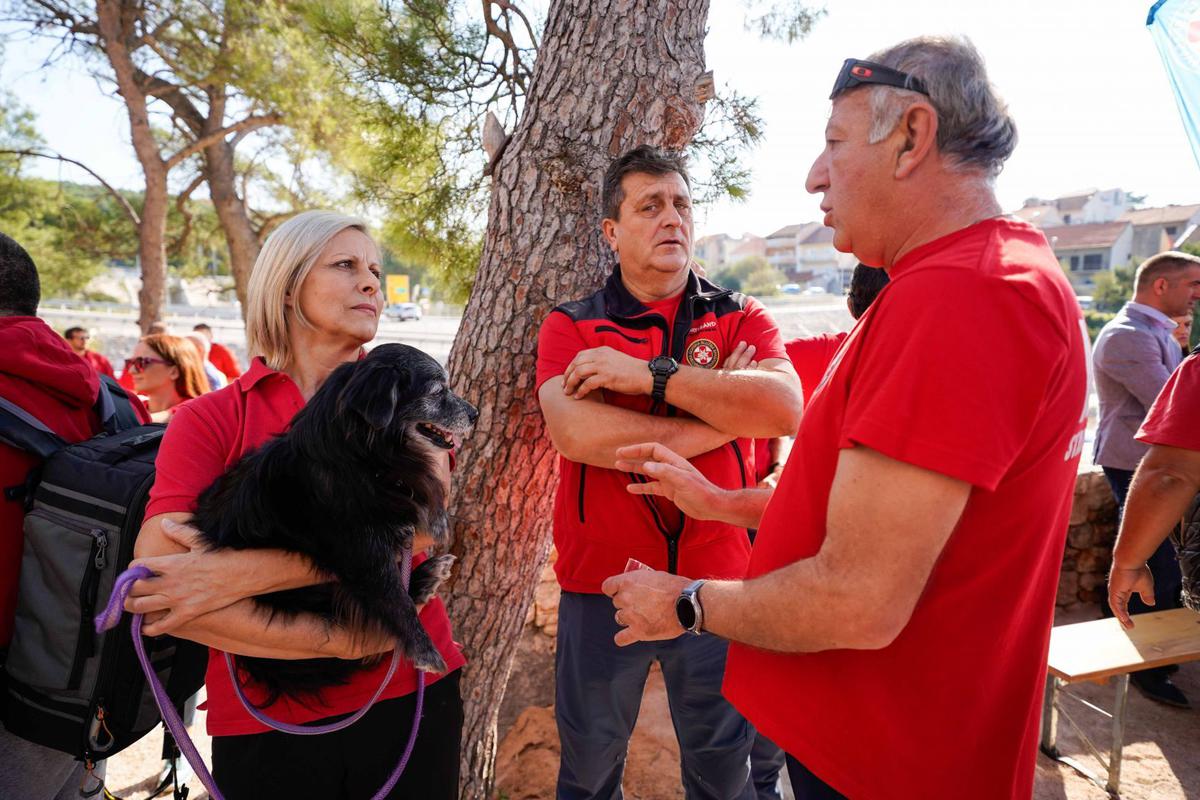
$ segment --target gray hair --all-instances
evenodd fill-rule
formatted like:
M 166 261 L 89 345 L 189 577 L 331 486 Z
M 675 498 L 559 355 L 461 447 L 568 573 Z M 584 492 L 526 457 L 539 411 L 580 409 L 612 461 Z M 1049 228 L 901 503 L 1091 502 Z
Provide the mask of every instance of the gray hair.
M 873 54 L 867 60 L 908 73 L 922 80 L 929 92 L 928 98 L 938 114 L 937 145 L 955 171 L 972 172 L 980 171 L 990 178 L 997 176 L 1017 143 L 1017 131 L 1006 105 L 988 79 L 982 57 L 966 37 L 917 37 Z M 875 144 L 890 135 L 906 109 L 926 97 L 914 91 L 872 84 L 869 98 L 872 117 L 868 141 Z

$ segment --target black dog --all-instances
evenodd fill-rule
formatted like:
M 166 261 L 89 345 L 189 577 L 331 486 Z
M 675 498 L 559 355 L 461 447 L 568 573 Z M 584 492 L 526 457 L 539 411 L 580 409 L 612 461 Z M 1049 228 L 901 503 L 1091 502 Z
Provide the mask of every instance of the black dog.
M 200 496 L 193 520 L 211 549 L 278 548 L 304 554 L 335 582 L 259 596 L 255 601 L 275 614 L 317 613 L 335 626 L 387 632 L 395 637 L 405 656 L 419 669 L 444 672 L 444 662 L 417 617 L 416 605 L 427 601 L 449 574 L 454 557 L 445 555 L 429 559 L 413 570 L 408 593 L 403 589 L 398 558 L 419 530 L 444 543 L 448 528 L 443 485 L 434 471 L 433 454 L 454 447 L 454 437 L 467 433 L 478 416 L 475 408 L 449 390 L 445 370 L 427 354 L 403 344 L 385 344 L 374 349 L 363 360 L 338 367 L 293 421 L 290 430 L 241 459 Z M 357 661 L 337 659 L 285 660 L 238 657 L 239 668 L 270 691 L 268 705 L 283 694 L 301 698 L 318 694 L 321 687 L 346 682 L 352 673 L 379 658 Z

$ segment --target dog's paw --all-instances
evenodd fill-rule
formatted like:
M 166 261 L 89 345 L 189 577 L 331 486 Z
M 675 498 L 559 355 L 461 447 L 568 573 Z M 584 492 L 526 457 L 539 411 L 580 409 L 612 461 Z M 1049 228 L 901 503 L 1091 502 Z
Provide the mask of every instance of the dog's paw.
M 411 662 L 417 669 L 432 673 L 444 673 L 447 669 L 446 664 L 441 655 L 431 642 L 426 641 L 416 652 L 409 654 Z
M 428 527 L 428 534 L 434 539 L 435 543 L 440 544 L 445 542 L 449 533 L 449 517 L 444 510 L 438 510 L 430 521 Z
M 449 554 L 445 554 L 428 559 L 416 568 L 411 575 L 409 593 L 416 605 L 420 605 L 429 601 L 436 593 L 441 584 L 450 576 L 455 557 Z

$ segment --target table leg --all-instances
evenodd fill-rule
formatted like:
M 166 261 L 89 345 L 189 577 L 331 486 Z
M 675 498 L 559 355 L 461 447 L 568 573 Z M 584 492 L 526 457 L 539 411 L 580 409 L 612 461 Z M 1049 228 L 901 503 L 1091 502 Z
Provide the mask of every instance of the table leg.
M 1117 796 L 1119 790 L 1123 745 L 1123 736 L 1124 722 L 1130 677 L 1127 673 L 1117 677 L 1115 683 L 1114 707 L 1112 715 L 1112 744 L 1108 772 L 1108 779 L 1106 787 L 1113 796 Z
M 1056 746 L 1056 733 L 1058 712 L 1055 704 L 1059 678 L 1049 673 L 1046 679 L 1041 719 L 1041 750 L 1047 755 L 1056 759 L 1059 755 Z

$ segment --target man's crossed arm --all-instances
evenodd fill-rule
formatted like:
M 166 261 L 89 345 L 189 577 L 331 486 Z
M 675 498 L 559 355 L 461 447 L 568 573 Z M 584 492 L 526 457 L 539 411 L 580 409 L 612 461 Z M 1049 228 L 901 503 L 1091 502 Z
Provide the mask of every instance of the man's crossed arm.
M 609 468 L 616 462 L 616 448 L 647 441 L 659 441 L 687 459 L 739 437 L 765 438 L 796 433 L 803 401 L 798 378 L 787 359 L 768 359 L 748 369 L 754 349 L 740 345 L 731 358 L 735 369 L 712 370 L 682 365 L 667 383 L 665 401 L 694 415 L 695 419 L 656 417 L 604 404 L 594 390 L 605 389 L 624 394 L 651 395 L 654 380 L 646 362 L 608 347 L 593 348 L 579 352 L 561 376 L 546 381 L 539 390 L 539 399 L 550 435 L 560 453 L 572 460 Z

